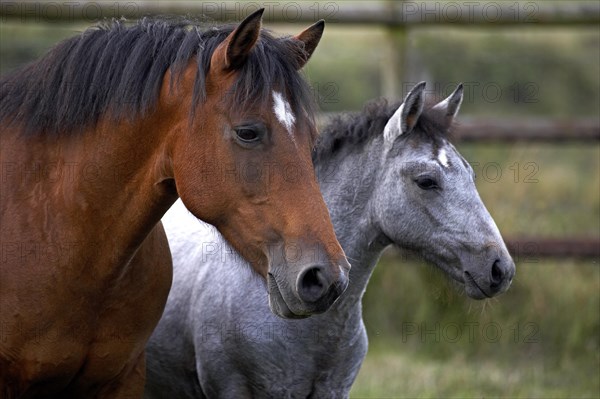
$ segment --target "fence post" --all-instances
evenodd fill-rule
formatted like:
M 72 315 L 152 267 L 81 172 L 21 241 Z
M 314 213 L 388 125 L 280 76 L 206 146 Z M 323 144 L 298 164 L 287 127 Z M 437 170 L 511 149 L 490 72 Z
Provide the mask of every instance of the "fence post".
M 406 69 L 407 65 L 406 56 L 408 33 L 406 26 L 396 24 L 388 26 L 385 33 L 385 49 L 380 68 L 381 68 L 381 95 L 389 99 L 399 99 L 403 94 L 402 84 L 407 76 Z M 405 0 L 395 2 L 388 2 L 386 5 L 391 15 L 396 18 L 402 18 L 401 10 L 403 9 L 402 4 Z

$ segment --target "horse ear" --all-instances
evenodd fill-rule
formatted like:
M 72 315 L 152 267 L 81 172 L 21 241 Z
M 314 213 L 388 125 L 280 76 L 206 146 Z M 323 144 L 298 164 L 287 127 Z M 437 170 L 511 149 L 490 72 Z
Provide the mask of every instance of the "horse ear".
M 245 18 L 235 29 L 216 49 L 211 60 L 211 64 L 221 64 L 223 69 L 228 70 L 234 70 L 240 68 L 246 61 L 251 51 L 258 40 L 261 28 L 263 14 L 265 9 L 261 8 Z
M 319 21 L 307 28 L 303 31 L 297 35 L 293 37 L 293 39 L 302 42 L 304 47 L 302 52 L 297 60 L 298 69 L 301 69 L 308 61 L 319 43 L 323 33 L 325 25 L 325 20 L 319 20 Z
M 408 93 L 403 102 L 387 123 L 384 130 L 384 139 L 391 144 L 402 134 L 410 132 L 416 124 L 422 112 L 424 105 L 424 96 L 423 92 L 427 82 L 420 82 Z
M 432 109 L 438 110 L 444 113 L 445 120 L 447 125 L 450 126 L 454 118 L 457 114 L 460 108 L 463 98 L 463 85 L 461 82 L 457 87 L 453 93 L 444 100 L 435 105 Z

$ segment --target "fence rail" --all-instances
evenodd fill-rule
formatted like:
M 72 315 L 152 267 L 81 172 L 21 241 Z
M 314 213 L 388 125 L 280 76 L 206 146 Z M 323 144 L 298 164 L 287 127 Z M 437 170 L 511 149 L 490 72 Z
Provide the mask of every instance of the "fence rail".
M 519 263 L 528 263 L 532 264 L 539 263 L 545 258 L 571 258 L 595 261 L 596 266 L 600 266 L 600 238 L 579 237 L 571 238 L 550 238 L 528 237 L 509 237 L 504 239 L 507 247 L 514 260 Z M 391 248 L 384 256 L 394 259 L 419 259 L 420 257 L 418 253 L 414 251 L 395 248 Z
M 256 1 L 246 2 L 236 1 L 92 1 L 88 0 L 70 1 L 11 1 L 1 0 L 0 5 L 0 17 L 4 20 L 10 18 L 25 20 L 35 19 L 49 21 L 92 21 L 104 18 L 116 18 L 125 17 L 131 19 L 152 15 L 174 14 L 206 17 L 216 21 L 237 21 L 260 7 L 266 8 L 264 19 L 271 23 L 308 23 L 322 18 L 332 23 L 375 25 L 393 27 L 406 27 L 426 25 L 458 25 L 494 27 L 522 25 L 533 26 L 565 26 L 599 24 L 600 16 L 600 4 L 596 1 L 551 3 L 541 3 L 530 1 L 410 1 L 366 2 L 362 3 L 327 1 Z
M 554 143 L 571 141 L 576 142 L 596 143 L 600 142 L 600 118 L 582 118 L 560 119 L 536 118 L 524 118 L 516 119 L 512 118 L 466 117 L 459 117 L 452 135 L 456 141 L 471 142 L 502 142 L 506 143 L 519 142 L 545 142 Z M 319 126 L 323 127 L 331 119 L 340 114 L 336 113 L 322 113 L 318 119 Z
M 507 118 L 501 119 L 483 118 L 459 120 L 455 134 L 456 140 L 481 142 L 492 141 L 512 142 L 523 141 L 558 142 L 571 141 L 600 142 L 600 119 L 596 118 L 566 119 L 545 119 L 538 118 L 516 119 Z
M 600 239 L 584 238 L 547 238 L 543 239 L 534 237 L 526 238 L 521 238 L 507 239 L 506 244 L 511 254 L 519 261 L 535 261 L 543 257 L 561 257 L 592 258 L 600 261 Z

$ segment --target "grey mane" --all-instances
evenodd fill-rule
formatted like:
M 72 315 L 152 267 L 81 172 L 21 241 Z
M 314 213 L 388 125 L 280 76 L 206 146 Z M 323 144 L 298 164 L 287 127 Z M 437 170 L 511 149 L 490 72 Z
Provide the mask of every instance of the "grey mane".
M 335 155 L 342 149 L 351 148 L 362 150 L 364 144 L 376 137 L 380 136 L 390 118 L 399 107 L 401 102 L 390 103 L 386 99 L 380 98 L 369 101 L 365 104 L 362 111 L 353 113 L 347 113 L 332 118 L 322 132 L 316 143 L 313 153 L 313 161 L 316 163 Z M 407 139 L 415 132 L 426 135 L 429 140 L 434 143 L 434 147 L 441 147 L 444 139 L 451 139 L 452 126 L 446 126 L 440 114 L 431 109 L 431 104 L 425 108 L 412 132 L 406 135 Z

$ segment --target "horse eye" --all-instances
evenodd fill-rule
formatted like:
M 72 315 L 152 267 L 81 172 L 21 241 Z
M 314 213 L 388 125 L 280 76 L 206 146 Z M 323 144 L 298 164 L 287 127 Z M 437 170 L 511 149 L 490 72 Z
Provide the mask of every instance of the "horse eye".
M 245 143 L 252 143 L 257 141 L 261 138 L 260 137 L 259 133 L 255 130 L 251 128 L 237 128 L 239 129 L 235 129 L 235 131 L 237 138 L 241 141 Z
M 436 182 L 431 178 L 427 177 L 420 177 L 422 178 L 417 178 L 415 181 L 416 183 L 419 187 L 420 188 L 424 190 L 429 190 L 433 189 L 438 188 L 438 186 Z

